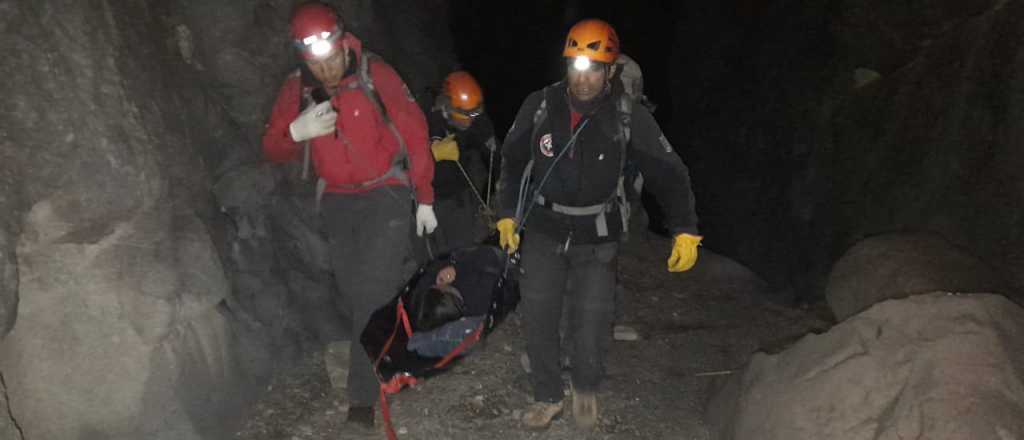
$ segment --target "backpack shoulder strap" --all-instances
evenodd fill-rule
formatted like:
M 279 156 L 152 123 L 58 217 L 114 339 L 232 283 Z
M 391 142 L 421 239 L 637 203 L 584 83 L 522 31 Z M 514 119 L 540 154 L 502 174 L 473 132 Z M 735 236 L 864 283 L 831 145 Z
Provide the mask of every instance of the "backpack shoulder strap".
M 631 139 L 631 120 L 633 109 L 635 103 L 633 98 L 624 92 L 619 98 L 616 106 L 618 112 L 620 124 L 623 144 L 628 144 Z
M 358 79 L 352 83 L 355 87 L 359 87 L 364 94 L 370 101 L 389 129 L 396 138 L 399 145 L 400 150 L 393 160 L 393 164 L 402 166 L 408 170 L 408 148 L 404 139 L 387 112 L 387 109 L 374 84 L 370 70 L 370 66 L 373 61 L 379 59 L 377 55 L 369 51 L 363 51 L 360 58 L 360 63 L 358 69 Z
M 397 178 L 412 189 L 413 196 L 416 190 L 414 183 L 407 173 L 410 168 L 408 157 L 408 147 L 403 137 L 391 119 L 383 102 L 374 85 L 370 71 L 370 63 L 378 57 L 370 51 L 363 51 L 360 57 L 358 69 L 358 78 L 347 85 L 348 89 L 359 88 L 371 103 L 399 144 L 399 152 L 393 157 L 390 169 L 382 175 L 368 181 L 353 186 L 356 187 L 365 187 L 390 178 Z M 321 178 L 317 181 L 315 204 L 316 212 L 320 211 L 320 201 L 328 185 L 325 179 Z

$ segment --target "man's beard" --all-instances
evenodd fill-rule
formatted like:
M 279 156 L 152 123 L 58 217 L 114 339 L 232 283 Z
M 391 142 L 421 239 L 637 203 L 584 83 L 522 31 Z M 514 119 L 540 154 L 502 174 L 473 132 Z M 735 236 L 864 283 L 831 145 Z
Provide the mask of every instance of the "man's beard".
M 576 98 L 567 87 L 567 93 L 570 105 L 572 109 L 581 114 L 585 115 L 589 115 L 595 112 L 608 98 L 610 88 L 606 84 L 598 94 L 591 99 L 586 101 L 582 101 Z

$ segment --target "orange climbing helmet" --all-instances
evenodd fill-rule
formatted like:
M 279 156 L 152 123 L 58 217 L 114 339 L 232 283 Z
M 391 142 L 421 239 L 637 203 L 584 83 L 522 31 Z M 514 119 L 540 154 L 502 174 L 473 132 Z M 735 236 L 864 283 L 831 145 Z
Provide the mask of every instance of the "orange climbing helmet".
M 483 95 L 481 87 L 472 75 L 465 71 L 456 71 L 449 74 L 444 80 L 442 93 L 447 98 L 444 103 L 448 114 L 453 118 L 463 123 L 470 122 L 482 113 L 483 101 Z
M 605 21 L 598 19 L 585 19 L 575 24 L 569 31 L 563 52 L 563 56 L 570 58 L 584 57 L 594 62 L 614 63 L 620 53 L 619 40 L 617 34 L 613 27 Z
M 295 45 L 305 59 L 318 59 L 326 58 L 340 48 L 343 31 L 337 14 L 333 8 L 322 3 L 310 2 L 299 6 L 294 10 L 291 20 L 291 35 Z

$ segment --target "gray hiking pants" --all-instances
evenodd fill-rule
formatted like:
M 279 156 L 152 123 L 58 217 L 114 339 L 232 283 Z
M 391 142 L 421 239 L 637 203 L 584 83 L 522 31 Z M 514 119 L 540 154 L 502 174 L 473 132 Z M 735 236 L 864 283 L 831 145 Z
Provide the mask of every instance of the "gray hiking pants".
M 571 356 L 573 385 L 578 391 L 596 392 L 604 373 L 604 363 L 611 335 L 609 331 L 613 317 L 618 243 L 571 245 L 566 251 L 564 244 L 541 234 L 535 234 L 523 238 L 520 285 L 522 297 L 521 311 L 527 339 L 527 350 L 531 366 L 530 376 L 536 401 L 553 402 L 562 401 L 563 395 L 560 361 L 561 352 L 559 330 L 563 305 L 569 308 L 572 342 L 573 348 Z M 574 295 L 573 301 L 565 301 L 567 293 L 567 279 L 572 276 Z
M 352 324 L 352 343 L 347 387 L 351 406 L 369 406 L 375 403 L 379 395 L 379 382 L 364 348 L 359 342 L 361 334 L 373 312 L 390 301 L 398 292 L 415 268 L 410 256 L 409 232 L 413 219 L 409 189 L 402 187 L 389 186 L 355 194 L 325 194 L 322 203 L 322 213 L 329 241 L 332 269 L 341 299 L 339 303 L 343 313 L 350 316 Z

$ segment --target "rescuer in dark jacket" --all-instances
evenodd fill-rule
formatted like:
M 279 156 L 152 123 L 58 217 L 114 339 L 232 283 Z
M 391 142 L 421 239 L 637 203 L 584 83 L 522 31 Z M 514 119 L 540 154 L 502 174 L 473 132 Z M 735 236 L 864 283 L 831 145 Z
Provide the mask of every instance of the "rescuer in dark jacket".
M 498 162 L 498 148 L 492 123 L 484 110 L 484 99 L 482 89 L 474 78 L 466 71 L 455 71 L 445 78 L 442 91 L 428 117 L 432 153 L 436 162 L 433 183 L 438 226 L 434 234 L 438 254 L 475 244 L 485 236 L 488 228 L 485 219 L 489 218 L 491 188 L 494 183 Z
M 624 228 L 622 172 L 627 159 L 639 168 L 647 186 L 665 208 L 667 225 L 675 238 L 667 270 L 677 272 L 688 270 L 696 263 L 699 235 L 688 171 L 646 108 L 622 97 L 621 88 L 610 87 L 611 67 L 620 51 L 617 35 L 608 23 L 594 19 L 578 22 L 569 32 L 563 54 L 567 62 L 567 79 L 528 96 L 504 142 L 502 170 L 498 187 L 500 244 L 511 253 L 518 249 L 521 231 L 527 231 L 521 251 L 523 273 L 520 279 L 523 315 L 535 402 L 525 412 L 523 422 L 530 429 L 544 428 L 562 411 L 563 386 L 560 374 L 559 325 L 568 276 L 574 279 L 575 298 L 571 305 L 574 345 L 572 364 L 573 415 L 577 426 L 588 430 L 596 425 L 598 413 L 596 393 L 601 378 L 614 310 L 614 295 L 619 238 Z

